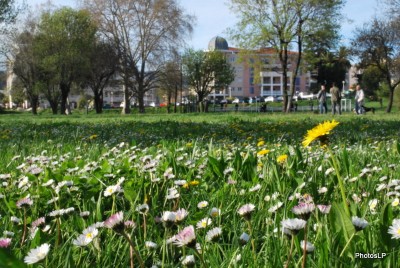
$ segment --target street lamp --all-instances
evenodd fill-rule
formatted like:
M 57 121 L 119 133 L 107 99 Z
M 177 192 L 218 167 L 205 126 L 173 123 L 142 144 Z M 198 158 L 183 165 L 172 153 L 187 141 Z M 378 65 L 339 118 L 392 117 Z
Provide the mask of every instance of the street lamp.
M 342 94 L 344 94 L 345 85 L 345 81 L 343 79 L 342 84 L 343 84 L 342 89 Z
M 110 92 L 111 96 L 110 105 L 112 109 L 113 106 L 113 92 L 112 91 Z

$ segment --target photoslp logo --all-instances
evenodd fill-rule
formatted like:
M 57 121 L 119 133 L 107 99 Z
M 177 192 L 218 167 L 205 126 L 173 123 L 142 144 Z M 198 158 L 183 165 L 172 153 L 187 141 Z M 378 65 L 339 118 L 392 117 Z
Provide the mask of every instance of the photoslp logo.
M 385 253 L 355 253 L 355 258 L 364 259 L 381 259 L 387 256 L 387 254 Z

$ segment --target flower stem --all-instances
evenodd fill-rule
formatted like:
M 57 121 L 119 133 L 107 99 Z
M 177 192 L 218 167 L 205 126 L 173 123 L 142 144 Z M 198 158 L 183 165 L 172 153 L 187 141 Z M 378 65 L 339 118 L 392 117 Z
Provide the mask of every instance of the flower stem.
M 26 225 L 26 209 L 27 208 L 23 207 L 23 211 L 24 217 L 23 222 L 24 220 L 23 224 L 24 224 L 23 228 L 23 232 L 21 240 L 21 247 L 23 246 L 25 239 L 27 226 Z
M 342 256 L 346 249 L 349 245 L 351 241 L 355 235 L 356 232 L 354 232 L 346 244 L 341 253 L 339 257 L 343 257 Z
M 344 187 L 343 180 L 340 174 L 339 170 L 339 166 L 337 162 L 337 160 L 334 156 L 333 153 L 329 147 L 329 150 L 334 168 L 335 170 L 339 185 L 339 186 L 341 193 L 342 198 L 343 206 L 347 215 L 350 216 L 350 213 L 348 205 L 346 200 L 346 196 Z
M 129 235 L 124 231 L 122 231 L 121 234 L 128 242 L 130 245 L 130 250 L 132 250 L 138 260 L 139 264 L 140 267 L 143 268 L 145 267 L 142 259 L 139 253 L 135 248 L 133 243 Z M 131 256 L 131 264 L 133 264 L 133 256 Z
M 250 220 L 247 220 L 249 231 L 251 239 L 251 243 L 253 256 L 255 262 L 256 262 L 256 258 L 255 245 L 255 241 L 253 237 L 252 229 Z
M 306 248 L 307 250 L 307 222 L 304 228 L 304 240 L 303 253 L 302 268 L 305 268 L 306 262 L 307 252 Z
M 285 268 L 289 267 L 289 265 L 291 258 L 293 250 L 294 244 L 294 236 L 292 233 L 292 236 L 290 250 L 287 261 L 285 267 Z
M 199 257 L 201 261 L 202 267 L 205 268 L 207 267 L 204 260 L 203 254 L 197 251 L 199 250 L 195 249 L 195 252 Z

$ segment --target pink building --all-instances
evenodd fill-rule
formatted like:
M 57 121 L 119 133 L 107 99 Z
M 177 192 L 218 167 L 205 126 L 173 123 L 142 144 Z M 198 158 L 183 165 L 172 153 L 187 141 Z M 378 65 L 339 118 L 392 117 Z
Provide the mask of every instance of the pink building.
M 252 97 L 283 96 L 283 80 L 280 63 L 276 51 L 272 48 L 264 48 L 254 51 L 239 53 L 244 51 L 237 48 L 229 47 L 227 41 L 223 38 L 218 36 L 211 39 L 208 46 L 209 51 L 217 50 L 223 52 L 226 56 L 230 64 L 234 67 L 235 73 L 235 79 L 228 88 L 212 93 L 211 96 L 218 97 Z M 309 91 L 311 81 L 309 72 L 303 74 L 299 70 L 299 74 L 296 78 L 295 89 L 297 93 Z M 288 83 L 290 83 L 290 79 L 295 66 L 289 61 Z M 296 52 L 290 52 L 289 57 L 296 55 Z

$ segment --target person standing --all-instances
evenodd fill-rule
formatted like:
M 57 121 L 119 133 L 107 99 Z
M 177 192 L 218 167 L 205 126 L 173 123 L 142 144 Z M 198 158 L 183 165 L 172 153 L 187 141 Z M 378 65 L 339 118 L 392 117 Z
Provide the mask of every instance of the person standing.
M 317 95 L 317 98 L 319 102 L 319 106 L 320 114 L 322 114 L 327 113 L 327 109 L 326 94 L 325 86 L 323 85 L 321 85 L 321 88 Z
M 338 87 L 335 86 L 335 83 L 332 83 L 332 87 L 330 89 L 331 98 L 332 108 L 332 113 L 334 116 L 336 112 L 339 114 L 341 114 L 341 103 L 340 105 L 341 99 L 341 93 Z
M 363 89 L 361 89 L 360 85 L 357 85 L 356 87 L 355 104 L 355 110 L 357 114 L 363 114 L 364 112 L 363 108 L 364 102 L 364 98 L 365 98 Z

